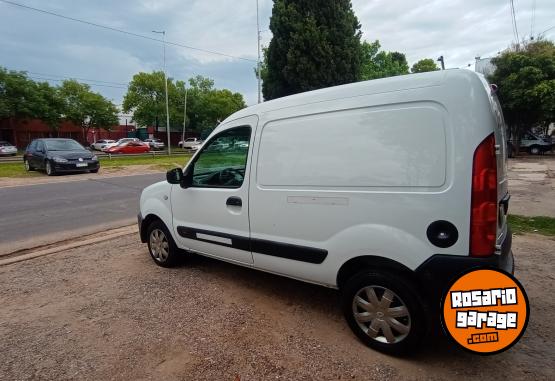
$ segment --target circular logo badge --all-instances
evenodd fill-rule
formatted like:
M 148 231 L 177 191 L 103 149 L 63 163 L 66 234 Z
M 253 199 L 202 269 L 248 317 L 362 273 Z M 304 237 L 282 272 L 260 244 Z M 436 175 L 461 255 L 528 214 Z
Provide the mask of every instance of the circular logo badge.
M 529 318 L 529 306 L 527 296 L 521 284 L 511 275 L 500 270 L 486 269 L 481 269 L 468 272 L 459 277 L 452 285 L 444 296 L 442 308 L 442 324 L 449 336 L 465 349 L 475 353 L 484 354 L 493 354 L 501 352 L 509 348 L 519 340 L 526 328 Z

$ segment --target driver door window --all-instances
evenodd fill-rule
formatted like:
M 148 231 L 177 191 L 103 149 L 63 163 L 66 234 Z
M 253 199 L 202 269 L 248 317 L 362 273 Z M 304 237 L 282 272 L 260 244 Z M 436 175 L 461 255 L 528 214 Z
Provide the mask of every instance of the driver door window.
M 197 187 L 238 188 L 240 188 L 244 180 L 250 139 L 251 131 L 251 127 L 237 127 L 225 131 L 217 135 L 205 145 L 193 165 L 193 177 L 192 186 Z

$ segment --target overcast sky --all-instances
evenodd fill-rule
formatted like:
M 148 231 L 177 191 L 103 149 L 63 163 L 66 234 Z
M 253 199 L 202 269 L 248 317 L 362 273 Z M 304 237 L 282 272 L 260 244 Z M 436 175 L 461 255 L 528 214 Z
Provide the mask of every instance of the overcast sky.
M 94 0 L 14 0 L 13 2 L 80 19 L 156 38 L 151 30 L 166 30 L 168 41 L 228 54 L 253 60 L 247 61 L 220 56 L 174 46 L 167 46 L 167 66 L 170 77 L 182 79 L 198 74 L 214 79 L 217 87 L 224 87 L 243 94 L 248 104 L 256 103 L 257 91 L 253 68 L 256 64 L 256 0 Z M 0 66 L 32 72 L 31 77 L 57 79 L 73 77 L 99 81 L 92 88 L 120 104 L 126 85 L 136 72 L 162 69 L 162 44 L 25 9 L 0 1 Z M 443 54 L 448 68 L 465 66 L 474 62 L 474 56 L 490 56 L 505 48 L 514 40 L 508 0 L 443 0 L 412 2 L 397 0 L 353 0 L 353 7 L 362 25 L 363 37 L 368 40 L 379 39 L 384 49 L 405 53 L 410 64 L 422 58 L 436 58 Z M 534 35 L 555 26 L 555 0 L 515 0 L 519 37 L 529 37 L 531 32 L 533 3 L 536 2 Z M 260 14 L 263 44 L 267 45 L 271 37 L 268 28 L 273 1 L 260 0 Z M 547 38 L 555 39 L 555 28 L 545 34 Z

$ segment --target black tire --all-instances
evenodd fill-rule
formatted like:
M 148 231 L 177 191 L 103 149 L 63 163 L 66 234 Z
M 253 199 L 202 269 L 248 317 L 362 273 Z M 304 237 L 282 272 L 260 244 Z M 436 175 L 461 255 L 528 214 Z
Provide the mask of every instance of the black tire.
M 49 160 L 48 159 L 45 163 L 45 171 L 48 176 L 53 176 L 56 174 L 55 169 Z
M 515 152 L 513 145 L 510 143 L 507 144 L 508 153 L 508 157 L 510 158 L 514 158 L 514 150 Z
M 97 169 L 90 170 L 90 173 L 98 173 L 99 171 L 98 167 Z
M 35 169 L 36 168 L 32 167 L 28 161 L 28 160 L 25 159 L 24 162 L 25 168 L 27 172 L 34 171 Z
M 408 280 L 393 273 L 370 270 L 360 272 L 348 280 L 342 289 L 342 307 L 344 315 L 352 331 L 369 347 L 382 352 L 393 355 L 399 355 L 408 354 L 416 349 L 429 329 L 429 323 L 424 305 L 421 301 L 414 284 Z M 372 298 L 366 290 L 374 290 L 374 303 L 369 302 Z M 362 300 L 354 298 L 362 294 Z M 365 302 L 371 312 L 366 309 L 363 302 Z M 374 338 L 367 332 L 374 333 Z M 358 316 L 359 322 L 355 316 L 355 312 Z M 390 291 L 385 298 L 386 291 Z
M 176 265 L 180 258 L 180 251 L 174 241 L 172 236 L 164 223 L 159 220 L 155 220 L 147 227 L 147 242 L 150 255 L 156 264 L 162 267 L 172 267 Z M 157 234 L 160 240 L 160 234 L 163 234 L 162 242 L 157 244 L 162 246 L 156 246 L 158 241 L 152 236 Z M 167 254 L 166 256 L 162 247 L 164 240 L 167 244 L 165 247 Z
M 533 155 L 540 155 L 542 152 L 541 147 L 536 145 L 532 145 L 534 146 L 529 147 L 529 153 Z

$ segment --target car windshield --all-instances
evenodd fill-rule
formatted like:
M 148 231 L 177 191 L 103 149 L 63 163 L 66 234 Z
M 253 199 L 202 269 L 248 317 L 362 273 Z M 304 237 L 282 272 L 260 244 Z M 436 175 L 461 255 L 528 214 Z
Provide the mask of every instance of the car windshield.
M 80 150 L 84 150 L 84 147 L 77 142 L 73 140 L 47 140 L 46 142 L 45 140 L 46 148 L 50 151 L 63 151 Z

